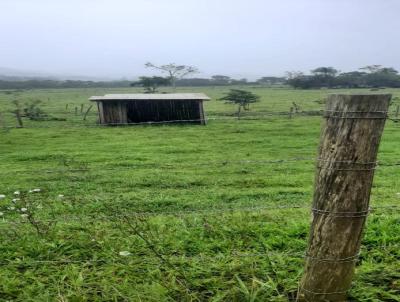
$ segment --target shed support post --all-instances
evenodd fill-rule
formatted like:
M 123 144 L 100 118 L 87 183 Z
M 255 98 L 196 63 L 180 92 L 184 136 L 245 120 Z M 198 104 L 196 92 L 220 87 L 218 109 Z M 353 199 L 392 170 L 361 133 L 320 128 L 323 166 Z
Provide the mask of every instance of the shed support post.
M 127 104 L 123 102 L 119 102 L 118 104 L 119 122 L 121 124 L 127 124 Z
M 200 118 L 201 122 L 200 120 L 201 125 L 206 125 L 206 121 L 205 116 L 203 105 L 203 100 L 200 100 L 199 103 L 199 111 L 200 115 L 199 113 Z
M 355 265 L 361 242 L 364 225 L 369 209 L 369 201 L 378 149 L 386 118 L 391 95 L 329 95 L 326 106 L 326 120 L 322 128 L 319 151 L 319 155 L 315 178 L 315 185 L 312 209 L 313 215 L 306 258 L 304 273 L 299 287 L 298 301 L 347 301 L 347 292 L 350 288 L 354 272 Z
M 97 102 L 98 109 L 99 115 L 99 120 L 100 124 L 105 124 L 105 120 L 103 107 L 103 103 L 101 102 Z

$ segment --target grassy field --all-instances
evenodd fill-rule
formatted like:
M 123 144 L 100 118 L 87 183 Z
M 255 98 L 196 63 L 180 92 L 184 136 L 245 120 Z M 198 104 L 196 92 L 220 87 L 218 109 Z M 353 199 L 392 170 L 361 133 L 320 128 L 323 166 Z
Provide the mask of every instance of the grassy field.
M 303 257 L 307 243 L 316 154 L 322 117 L 299 115 L 291 119 L 286 116 L 268 116 L 272 112 L 288 112 L 294 101 L 305 111 L 316 111 L 324 108 L 320 101 L 329 93 L 345 91 L 313 90 L 305 91 L 265 88 L 248 88 L 261 96 L 261 101 L 253 105 L 247 115 L 260 118 L 255 120 L 225 118 L 235 114 L 236 107 L 215 100 L 230 88 L 180 88 L 179 91 L 204 92 L 212 98 L 204 107 L 208 116 L 218 118 L 209 121 L 207 126 L 181 125 L 163 125 L 120 127 L 96 127 L 97 113 L 93 110 L 86 121 L 81 120 L 80 106 L 89 107 L 88 96 L 117 92 L 133 92 L 139 89 L 76 89 L 62 90 L 0 91 L 0 111 L 2 115 L 0 134 L 0 194 L 6 195 L 0 202 L 0 301 L 288 301 L 294 299 L 303 265 Z M 385 166 L 384 163 L 400 163 L 400 124 L 387 121 L 378 158 L 383 164 L 376 172 L 371 202 L 376 208 L 369 217 L 353 286 L 349 293 L 350 301 L 400 301 L 400 218 L 398 209 L 384 206 L 398 205 L 400 200 L 399 166 Z M 66 121 L 24 121 L 24 129 L 7 128 L 16 125 L 15 118 L 8 112 L 14 108 L 13 98 L 23 103 L 32 100 L 41 100 L 44 112 Z M 400 89 L 387 89 L 383 91 L 400 97 Z

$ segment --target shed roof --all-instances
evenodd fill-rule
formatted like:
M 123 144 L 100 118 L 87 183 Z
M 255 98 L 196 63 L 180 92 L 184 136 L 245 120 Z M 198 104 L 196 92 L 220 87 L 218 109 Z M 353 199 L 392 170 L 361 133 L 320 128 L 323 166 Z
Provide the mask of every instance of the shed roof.
M 148 94 L 143 93 L 139 94 L 107 94 L 103 96 L 93 96 L 88 99 L 91 101 L 109 101 L 130 100 L 211 100 L 208 96 L 202 93 L 188 93 L 154 94 Z

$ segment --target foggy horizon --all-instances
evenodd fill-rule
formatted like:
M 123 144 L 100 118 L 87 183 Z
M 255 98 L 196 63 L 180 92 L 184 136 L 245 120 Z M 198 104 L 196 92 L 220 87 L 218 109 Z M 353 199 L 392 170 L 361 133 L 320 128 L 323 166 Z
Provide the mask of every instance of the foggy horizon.
M 286 71 L 301 71 L 307 73 L 318 66 L 331 66 L 343 72 L 355 70 L 363 66 L 375 64 L 400 69 L 398 58 L 400 47 L 397 19 L 400 2 L 393 0 L 382 1 L 374 0 L 300 0 L 264 1 L 260 0 L 238 1 L 150 0 L 146 1 L 110 0 L 62 1 L 38 0 L 1 0 L 0 5 L 0 33 L 3 42 L 0 51 L 0 67 L 48 75 L 81 76 L 115 79 L 125 78 L 130 79 L 143 75 L 160 75 L 157 71 L 145 68 L 144 64 L 149 61 L 158 64 L 176 63 L 195 66 L 201 71 L 193 77 L 207 77 L 218 74 L 239 78 L 255 79 L 264 76 L 284 76 Z

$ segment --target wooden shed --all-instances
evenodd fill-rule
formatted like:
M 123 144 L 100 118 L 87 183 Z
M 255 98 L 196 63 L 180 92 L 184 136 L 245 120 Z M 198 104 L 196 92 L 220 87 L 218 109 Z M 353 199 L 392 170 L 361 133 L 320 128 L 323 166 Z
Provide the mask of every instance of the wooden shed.
M 211 99 L 203 93 L 175 93 L 173 94 L 107 94 L 103 96 L 92 96 L 89 100 L 97 103 L 100 123 L 110 125 L 144 123 L 149 122 L 160 123 L 164 122 L 168 123 L 179 122 L 183 122 L 201 124 L 205 125 L 205 116 L 203 106 L 203 102 Z

